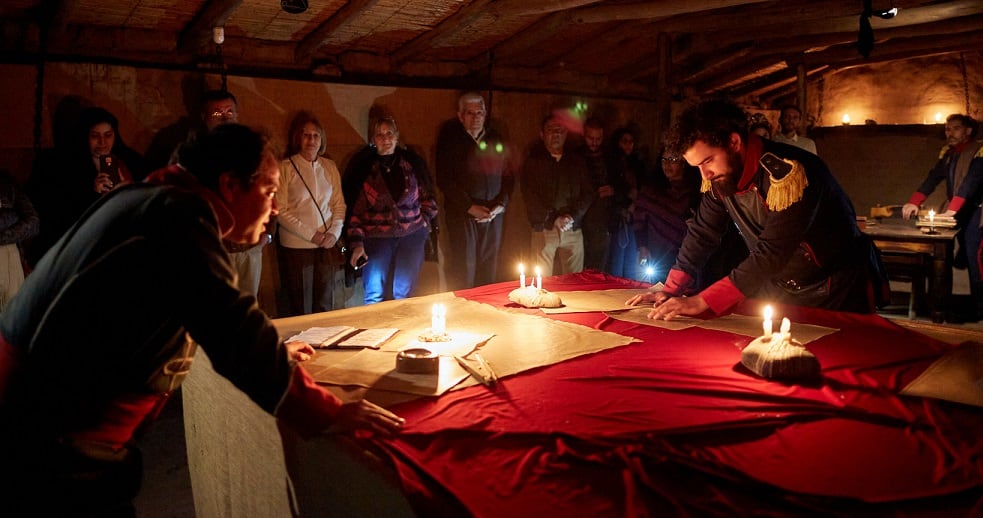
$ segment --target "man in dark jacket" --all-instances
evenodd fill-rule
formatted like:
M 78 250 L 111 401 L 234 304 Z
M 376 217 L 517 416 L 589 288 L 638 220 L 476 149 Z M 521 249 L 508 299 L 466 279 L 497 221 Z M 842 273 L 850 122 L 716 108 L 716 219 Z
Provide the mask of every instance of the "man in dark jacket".
M 789 304 L 857 312 L 873 312 L 871 273 L 876 270 L 876 255 L 872 244 L 858 229 L 853 205 L 821 159 L 813 154 L 794 147 L 763 140 L 747 133 L 747 115 L 735 104 L 725 101 L 707 101 L 682 112 L 669 137 L 669 148 L 680 153 L 689 164 L 700 168 L 704 193 L 698 212 L 689 229 L 663 291 L 633 298 L 630 304 L 648 300 L 655 304 L 649 318 L 670 319 L 678 315 L 696 315 L 708 311 L 720 316 L 745 298 L 752 296 Z M 719 243 L 726 225 L 737 224 L 751 254 L 726 276 L 700 292 L 686 297 L 699 271 Z
M 498 256 L 501 245 L 505 209 L 513 190 L 513 176 L 509 164 L 508 147 L 499 133 L 485 125 L 486 115 L 485 101 L 479 94 L 472 92 L 459 97 L 457 119 L 449 121 L 443 126 L 437 142 L 436 159 L 436 181 L 444 196 L 444 218 L 450 252 L 444 265 L 445 270 L 448 274 L 449 289 L 462 289 L 496 282 Z
M 276 211 L 274 196 L 280 182 L 277 162 L 259 134 L 244 126 L 231 124 L 220 126 L 181 151 L 179 164 L 153 173 L 146 183 L 125 186 L 100 199 L 46 254 L 0 318 L 0 497 L 6 511 L 43 516 L 132 514 L 132 499 L 139 487 L 141 467 L 134 443 L 138 429 L 152 418 L 189 369 L 196 343 L 207 351 L 215 369 L 267 411 L 306 435 L 333 425 L 370 428 L 386 434 L 401 427 L 402 419 L 366 401 L 346 404 L 314 383 L 309 374 L 295 363 L 313 352 L 307 345 L 280 343 L 276 329 L 257 305 L 254 297 L 240 292 L 224 241 L 255 243 Z
M 520 185 L 527 212 L 528 220 L 532 228 L 531 251 L 533 258 L 543 269 L 543 275 L 582 272 L 584 261 L 584 245 L 582 231 L 583 218 L 595 197 L 586 163 L 582 155 L 566 148 L 567 129 L 562 118 L 552 115 L 543 120 L 540 135 L 544 146 L 534 145 L 524 164 Z

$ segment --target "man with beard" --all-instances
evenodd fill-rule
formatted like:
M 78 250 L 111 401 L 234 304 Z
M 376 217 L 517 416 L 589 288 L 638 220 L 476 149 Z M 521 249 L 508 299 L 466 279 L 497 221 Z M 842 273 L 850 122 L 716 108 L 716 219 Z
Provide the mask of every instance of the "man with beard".
M 957 235 L 960 252 L 955 260 L 968 268 L 970 287 L 977 319 L 983 316 L 983 275 L 981 271 L 981 250 L 983 246 L 983 223 L 981 205 L 983 199 L 983 142 L 975 140 L 977 124 L 969 115 L 951 114 L 946 118 L 945 131 L 947 143 L 940 151 L 938 160 L 923 182 L 902 208 L 903 218 L 908 219 L 917 214 L 921 205 L 942 181 L 946 182 L 947 210 L 941 215 L 955 218 L 960 229 Z
M 608 159 L 604 150 L 604 129 L 600 121 L 592 117 L 584 121 L 584 144 L 580 151 L 587 163 L 591 181 L 597 196 L 585 215 L 583 222 L 583 236 L 585 252 L 584 268 L 602 271 L 606 270 L 608 250 L 610 242 L 609 218 L 614 190 L 608 177 L 607 165 Z
M 651 302 L 655 305 L 648 318 L 669 320 L 679 315 L 723 314 L 751 295 L 780 303 L 856 312 L 871 312 L 874 306 L 871 273 L 876 271 L 876 251 L 857 226 L 853 205 L 824 163 L 816 155 L 791 146 L 771 142 L 747 133 L 747 114 L 730 101 L 706 101 L 682 112 L 666 142 L 670 150 L 680 154 L 689 164 L 699 168 L 703 179 L 703 194 L 698 213 L 690 225 L 663 291 L 633 297 L 627 303 Z M 750 255 L 723 278 L 698 293 L 690 293 L 694 281 L 709 256 L 719 247 L 721 234 L 732 223 L 740 229 Z

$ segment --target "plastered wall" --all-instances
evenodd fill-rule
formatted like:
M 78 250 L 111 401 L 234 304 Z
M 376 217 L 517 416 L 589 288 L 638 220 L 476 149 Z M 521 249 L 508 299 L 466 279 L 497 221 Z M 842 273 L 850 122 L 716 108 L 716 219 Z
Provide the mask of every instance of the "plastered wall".
M 45 66 L 40 120 L 35 120 L 35 94 L 38 76 L 36 66 L 0 65 L 2 77 L 19 79 L 0 82 L 0 107 L 12 123 L 5 126 L 0 143 L 0 168 L 10 169 L 21 181 L 28 177 L 33 158 L 34 128 L 40 127 L 41 147 L 51 147 L 60 134 L 57 129 L 79 106 L 98 105 L 110 110 L 120 119 L 120 136 L 138 152 L 167 156 L 199 114 L 199 94 L 206 88 L 219 88 L 222 79 L 216 75 L 104 65 L 51 63 Z M 291 117 L 299 110 L 313 110 L 325 127 L 327 153 L 343 169 L 351 155 L 365 144 L 370 115 L 385 113 L 394 116 L 401 132 L 401 141 L 421 152 L 432 168 L 437 134 L 442 122 L 455 116 L 458 91 L 322 83 L 228 76 L 228 89 L 237 96 L 241 123 L 264 129 L 281 149 L 286 148 L 286 132 Z M 647 151 L 657 148 L 651 128 L 654 103 L 613 101 L 523 93 L 483 92 L 490 99 L 492 122 L 510 138 L 516 151 L 516 168 L 521 169 L 521 159 L 530 145 L 541 145 L 538 134 L 541 119 L 555 107 L 586 103 L 588 109 L 578 115 L 598 115 L 610 129 L 635 122 L 641 133 L 640 146 Z M 513 275 L 514 267 L 528 252 L 529 230 L 522 201 L 516 188 L 515 198 L 506 214 L 506 232 L 500 271 L 503 280 Z M 429 293 L 443 290 L 441 270 L 434 263 L 426 263 L 421 279 L 421 292 Z M 269 277 L 276 268 L 266 268 L 260 296 L 262 306 L 275 316 L 275 278 Z M 576 118 L 571 118 L 574 140 L 578 139 Z

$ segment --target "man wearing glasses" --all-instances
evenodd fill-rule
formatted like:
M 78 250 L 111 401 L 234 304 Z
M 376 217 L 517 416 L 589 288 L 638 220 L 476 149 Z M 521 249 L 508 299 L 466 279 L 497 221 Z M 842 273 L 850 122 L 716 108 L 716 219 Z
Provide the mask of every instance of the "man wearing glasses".
M 262 273 L 262 248 L 272 240 L 272 234 L 263 232 L 258 242 L 245 244 L 226 242 L 226 248 L 230 255 L 238 273 L 238 285 L 241 291 L 257 297 Z M 238 123 L 238 112 L 237 101 L 234 95 L 226 90 L 208 90 L 203 95 L 202 121 L 209 131 L 222 124 Z

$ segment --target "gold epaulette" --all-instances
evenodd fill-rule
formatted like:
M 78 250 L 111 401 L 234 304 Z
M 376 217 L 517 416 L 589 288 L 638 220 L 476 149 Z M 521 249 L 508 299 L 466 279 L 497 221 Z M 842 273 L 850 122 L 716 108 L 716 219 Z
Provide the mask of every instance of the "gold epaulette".
M 946 144 L 941 149 L 938 156 L 938 159 L 941 160 L 950 149 L 950 145 Z
M 703 178 L 701 184 L 700 192 L 705 193 L 711 191 L 712 187 L 712 183 L 709 179 Z
M 977 150 L 976 155 L 975 153 L 974 158 L 979 158 L 983 157 L 983 145 L 981 145 Z M 976 142 L 979 143 L 979 142 L 980 141 Z
M 804 190 L 808 185 L 808 180 L 804 168 L 801 163 L 793 160 L 779 159 L 778 167 L 769 167 L 768 161 L 762 160 L 762 165 L 769 175 L 770 184 L 767 196 L 766 203 L 770 210 L 779 211 L 785 210 L 794 203 L 802 199 Z M 782 178 L 776 178 L 776 173 L 786 172 Z

